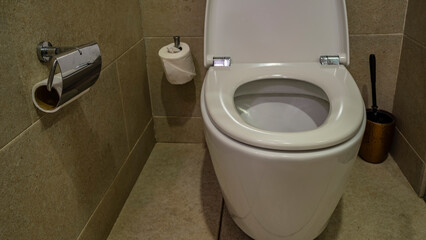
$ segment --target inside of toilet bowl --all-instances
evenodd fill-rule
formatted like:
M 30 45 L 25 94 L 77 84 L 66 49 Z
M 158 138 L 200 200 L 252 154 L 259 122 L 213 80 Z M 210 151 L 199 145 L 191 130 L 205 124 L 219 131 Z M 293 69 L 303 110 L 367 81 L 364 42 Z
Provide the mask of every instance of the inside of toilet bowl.
M 317 128 L 323 124 L 328 116 L 330 107 L 328 98 L 324 91 L 319 87 L 305 81 L 291 79 L 279 78 L 277 79 L 264 79 L 252 81 L 244 84 L 238 87 L 234 94 L 234 103 L 237 110 L 242 119 L 248 124 L 259 129 L 276 132 L 295 132 L 308 131 Z

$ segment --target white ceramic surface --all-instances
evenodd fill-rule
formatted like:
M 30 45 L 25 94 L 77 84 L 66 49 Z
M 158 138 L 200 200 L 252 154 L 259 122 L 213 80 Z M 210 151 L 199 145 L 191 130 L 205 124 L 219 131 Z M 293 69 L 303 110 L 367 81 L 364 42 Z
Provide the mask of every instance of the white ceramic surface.
M 330 147 L 341 143 L 353 137 L 358 131 L 361 125 L 364 112 L 364 104 L 358 88 L 351 75 L 344 66 L 322 66 L 318 63 L 289 63 L 285 64 L 233 64 L 230 68 L 216 67 L 210 67 L 204 80 L 206 108 L 213 123 L 220 131 L 234 139 L 250 145 L 264 148 L 280 150 L 310 150 Z M 234 94 L 237 88 L 251 81 L 268 78 L 283 79 L 294 79 L 310 83 L 322 89 L 327 96 L 330 106 L 328 118 L 320 127 L 309 131 L 297 132 L 275 132 L 263 130 L 252 126 L 242 119 L 234 104 Z M 259 91 L 265 93 L 265 89 L 271 89 L 277 93 L 293 93 L 297 91 L 306 94 L 312 94 L 300 87 L 282 86 L 274 85 Z
M 203 88 L 201 98 L 201 107 L 207 143 L 216 174 L 228 209 L 233 219 L 242 230 L 255 239 L 286 240 L 305 239 L 313 239 L 321 233 L 334 210 L 343 192 L 345 183 L 358 152 L 365 126 L 365 115 L 355 136 L 345 142 L 334 147 L 312 151 L 280 151 L 264 149 L 244 144 L 233 139 L 220 132 L 213 124 L 207 111 L 204 99 L 205 89 Z
M 339 55 L 342 64 L 349 64 L 349 50 L 345 0 L 284 0 L 280 1 L 270 0 L 261 1 L 251 0 L 207 0 L 205 35 L 205 65 L 209 67 L 213 56 L 229 56 L 233 59 L 231 67 L 210 67 L 204 80 L 201 96 L 201 108 L 207 143 L 216 174 L 228 209 L 233 219 L 242 230 L 255 239 L 262 240 L 307 240 L 316 238 L 325 227 L 342 194 L 345 183 L 358 152 L 366 122 L 364 104 L 355 81 L 344 66 L 321 66 L 318 60 L 321 55 Z
M 308 62 L 318 62 L 320 55 L 339 55 L 342 63 L 349 65 L 349 46 L 345 0 L 231 0 L 208 0 L 206 8 L 204 48 L 205 66 L 212 66 L 212 57 L 231 57 L 233 63 L 257 63 Z
M 328 116 L 329 112 L 329 102 L 325 93 L 319 88 L 309 83 L 303 81 L 288 79 L 265 79 L 249 82 L 238 87 L 234 95 L 234 101 L 235 107 L 242 119 L 248 124 L 259 129 L 274 132 L 299 132 L 312 130 L 317 128 L 322 125 Z M 276 90 L 279 88 L 284 90 L 280 93 Z M 295 93 L 302 89 L 304 92 Z M 290 89 L 294 89 L 290 93 Z

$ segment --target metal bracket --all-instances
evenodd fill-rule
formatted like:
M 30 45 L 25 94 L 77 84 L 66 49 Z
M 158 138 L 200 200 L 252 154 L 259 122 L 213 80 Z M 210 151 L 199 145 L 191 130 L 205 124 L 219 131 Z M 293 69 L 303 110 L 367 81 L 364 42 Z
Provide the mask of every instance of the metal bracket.
M 333 55 L 335 56 L 320 56 L 320 64 L 323 65 L 339 65 L 340 63 L 340 59 L 338 55 Z
M 229 67 L 231 64 L 231 57 L 213 57 L 213 66 Z
M 43 41 L 38 44 L 36 49 L 38 58 L 40 61 L 44 63 L 49 62 L 52 57 L 63 52 L 64 52 L 68 51 L 72 49 L 77 49 L 74 47 L 53 47 L 51 43 L 46 41 Z

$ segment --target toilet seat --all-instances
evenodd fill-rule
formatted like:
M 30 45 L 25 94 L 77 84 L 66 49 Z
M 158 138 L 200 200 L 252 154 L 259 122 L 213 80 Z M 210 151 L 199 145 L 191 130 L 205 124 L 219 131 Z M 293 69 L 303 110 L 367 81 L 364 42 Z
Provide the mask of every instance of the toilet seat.
M 204 84 L 205 100 L 207 111 L 214 125 L 223 133 L 229 137 L 246 144 L 262 148 L 280 150 L 286 150 L 305 151 L 330 147 L 345 142 L 356 134 L 361 126 L 364 114 L 364 105 L 358 89 L 351 75 L 344 66 L 322 66 L 318 63 L 310 63 L 255 64 L 234 64 L 230 67 L 211 67 L 206 76 Z M 326 93 L 330 105 L 329 114 L 324 123 L 316 129 L 300 132 L 273 132 L 259 129 L 248 124 L 239 115 L 234 104 L 234 94 L 237 88 L 245 83 L 268 78 L 280 78 L 301 80 L 317 86 Z

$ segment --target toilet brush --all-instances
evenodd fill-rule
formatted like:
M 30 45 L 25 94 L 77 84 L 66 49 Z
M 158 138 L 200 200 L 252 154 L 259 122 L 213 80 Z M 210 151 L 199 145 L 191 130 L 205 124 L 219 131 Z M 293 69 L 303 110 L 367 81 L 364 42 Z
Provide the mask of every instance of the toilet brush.
M 376 100 L 376 59 L 374 54 L 370 54 L 369 58 L 370 72 L 371 83 L 372 93 L 372 108 L 373 114 L 372 118 L 373 121 L 377 120 L 377 110 L 378 108 Z
M 395 120 L 392 114 L 386 111 L 378 109 L 376 98 L 376 59 L 374 53 L 369 56 L 370 71 L 372 94 L 372 108 L 366 110 L 367 117 L 367 121 L 366 128 L 359 153 L 359 154 L 365 161 L 373 163 L 379 163 L 383 162 L 386 158 L 392 142 L 394 132 L 395 124 Z

